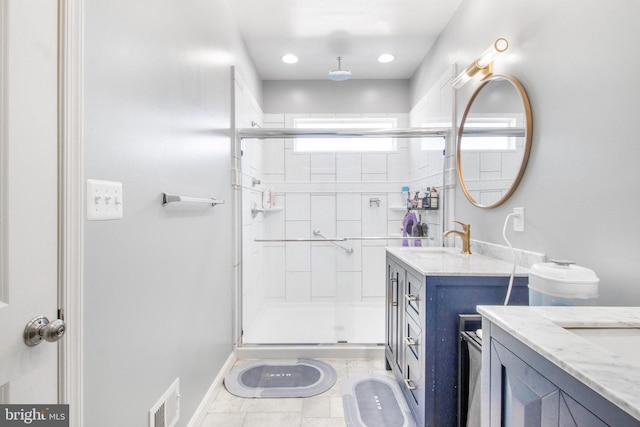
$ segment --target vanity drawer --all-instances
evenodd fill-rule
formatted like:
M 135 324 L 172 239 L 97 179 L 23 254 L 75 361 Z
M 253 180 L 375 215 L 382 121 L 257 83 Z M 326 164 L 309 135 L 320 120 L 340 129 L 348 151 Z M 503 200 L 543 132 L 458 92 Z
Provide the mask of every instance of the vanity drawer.
M 413 316 L 416 321 L 420 323 L 420 322 L 423 317 L 422 311 L 424 306 L 423 301 L 424 294 L 423 289 L 424 285 L 423 280 L 408 272 L 407 271 L 406 278 L 404 303 L 405 310 L 409 315 Z
M 423 421 L 424 413 L 425 392 L 424 387 L 424 375 L 422 365 L 424 364 L 416 358 L 411 351 L 407 351 L 404 377 L 403 392 L 406 396 L 406 400 L 419 425 L 421 425 Z

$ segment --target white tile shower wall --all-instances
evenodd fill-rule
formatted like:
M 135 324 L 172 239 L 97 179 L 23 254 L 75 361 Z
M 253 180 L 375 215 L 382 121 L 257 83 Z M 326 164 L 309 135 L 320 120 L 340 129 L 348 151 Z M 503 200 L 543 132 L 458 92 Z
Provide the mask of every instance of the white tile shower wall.
M 286 271 L 286 303 L 295 302 L 311 302 L 311 272 L 296 272 Z
M 311 220 L 311 195 L 302 193 L 303 194 L 287 194 L 285 197 L 285 215 L 286 221 L 292 221 Z
M 387 169 L 387 154 L 362 154 L 362 174 L 382 174 L 386 175 Z M 385 177 L 384 181 L 386 181 L 386 176 Z
M 285 252 L 286 248 L 283 246 L 273 246 L 265 245 L 263 250 L 264 252 L 264 273 L 262 283 L 270 285 L 264 286 L 265 292 L 265 298 L 272 302 L 284 302 L 286 295 L 285 280 L 286 282 L 285 270 L 286 256 Z
M 266 175 L 284 175 L 285 171 L 284 148 L 285 144 L 284 139 L 274 139 L 264 144 L 263 153 L 264 157 L 263 168 L 264 166 L 263 173 Z M 273 127 L 270 124 L 265 124 L 265 128 Z
M 362 271 L 344 272 L 339 271 L 337 274 L 337 278 L 336 282 L 337 286 L 337 301 L 340 303 L 350 303 L 362 301 Z
M 364 193 L 361 197 L 362 225 L 362 234 L 366 237 L 382 237 L 387 235 L 387 222 L 388 206 L 386 193 Z M 378 244 L 386 244 L 386 241 L 373 241 L 365 243 Z
M 362 290 L 363 300 L 379 299 L 383 299 L 385 295 L 385 254 L 386 252 L 384 246 L 363 246 L 363 265 Z
M 263 214 L 264 218 L 261 229 L 259 230 L 258 235 L 261 239 L 281 239 L 285 237 L 286 232 L 285 209 L 278 211 L 270 211 Z M 282 207 L 284 203 L 281 196 L 275 196 L 275 207 Z M 259 243 L 262 245 L 273 245 L 273 243 Z M 284 243 L 277 243 L 283 247 Z
M 361 201 L 361 193 L 336 193 L 337 201 L 337 208 L 336 219 L 339 221 L 361 221 L 362 216 Z
M 286 242 L 286 272 L 309 272 L 311 268 L 311 242 Z M 286 239 L 311 239 L 310 227 L 311 221 L 286 221 L 285 227 L 286 229 Z
M 327 301 L 331 302 L 335 301 L 336 293 L 336 281 L 337 277 L 336 260 L 336 250 L 332 245 L 326 246 L 318 246 L 314 245 L 311 249 L 312 258 L 311 267 L 311 293 L 312 301 Z
M 367 237 L 400 236 L 403 216 L 401 186 L 425 182 L 425 177 L 421 175 L 431 166 L 429 155 L 420 152 L 418 141 L 398 140 L 396 152 L 371 154 L 351 153 L 323 154 L 300 154 L 294 152 L 292 140 L 264 140 L 261 144 L 262 163 L 253 163 L 262 182 L 261 190 L 274 190 L 276 203 L 283 211 L 260 214 L 259 230 L 247 229 L 249 233 L 268 239 L 293 238 L 312 238 L 313 229 L 319 229 L 326 237 Z M 370 241 L 350 240 L 339 244 L 353 249 L 352 255 L 330 243 L 257 243 L 260 252 L 264 252 L 262 283 L 265 301 L 307 302 L 314 301 L 346 303 L 381 302 L 384 297 L 384 246 L 389 245 L 401 245 L 401 240 L 383 240 Z M 262 119 L 265 128 L 284 128 L 288 120 L 285 114 L 265 114 Z M 408 127 L 408 115 L 393 115 L 399 118 L 398 127 Z M 246 149 L 257 142 L 247 141 Z M 428 216 L 438 217 L 436 211 Z M 432 181 L 439 178 L 428 176 Z
M 409 165 L 410 163 L 409 139 L 402 139 L 397 141 L 397 146 L 398 150 L 394 153 L 388 153 L 386 157 L 387 165 L 387 180 L 390 182 L 409 182 L 411 178 Z
M 337 272 L 360 272 L 362 269 L 362 242 L 358 240 L 349 240 L 341 244 L 342 246 L 353 249 L 353 252 L 350 254 L 344 251 L 337 251 Z M 362 224 L 360 220 L 346 221 L 339 220 L 337 223 L 337 236 L 356 237 L 362 237 L 362 232 L 361 230 Z
M 310 156 L 307 154 L 294 153 L 293 148 L 287 148 L 288 144 L 285 141 L 285 177 L 286 181 L 298 181 L 307 182 L 311 180 L 310 165 Z
M 311 156 L 311 174 L 335 174 L 336 168 L 335 161 L 336 163 L 335 157 L 336 158 L 335 154 L 331 153 L 332 154 L 316 154 Z
M 321 234 L 327 238 L 331 238 L 340 237 L 336 235 L 336 195 L 335 194 L 321 195 L 311 194 L 311 226 L 312 230 L 318 230 Z
M 362 154 L 348 153 L 338 153 L 336 156 L 336 177 L 338 182 L 360 182 L 362 178 Z

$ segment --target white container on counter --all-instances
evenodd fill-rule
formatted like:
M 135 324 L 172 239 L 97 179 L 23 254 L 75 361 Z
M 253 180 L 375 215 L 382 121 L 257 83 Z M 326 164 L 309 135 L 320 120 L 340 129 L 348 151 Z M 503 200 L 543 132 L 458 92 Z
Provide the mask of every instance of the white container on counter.
M 568 261 L 551 261 L 553 262 L 535 264 L 531 267 L 529 277 L 529 306 L 585 306 L 597 304 L 599 279 L 592 270 L 578 266 Z

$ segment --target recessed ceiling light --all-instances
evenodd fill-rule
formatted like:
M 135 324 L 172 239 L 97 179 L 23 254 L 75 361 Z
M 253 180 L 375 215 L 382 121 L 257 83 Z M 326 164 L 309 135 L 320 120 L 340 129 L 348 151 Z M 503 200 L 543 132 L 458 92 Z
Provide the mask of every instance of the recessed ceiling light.
M 388 63 L 394 61 L 395 57 L 394 55 L 389 53 L 384 53 L 386 54 L 383 54 L 378 57 L 378 61 L 381 63 Z
M 299 60 L 297 56 L 292 54 L 287 54 L 282 57 L 282 61 L 288 64 L 294 64 L 298 62 Z

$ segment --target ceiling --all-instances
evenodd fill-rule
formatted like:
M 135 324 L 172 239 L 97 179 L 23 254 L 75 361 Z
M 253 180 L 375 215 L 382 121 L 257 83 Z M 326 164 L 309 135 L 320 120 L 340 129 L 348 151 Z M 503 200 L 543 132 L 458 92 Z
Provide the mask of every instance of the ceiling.
M 336 57 L 342 56 L 342 69 L 351 71 L 354 79 L 407 79 L 412 76 L 431 46 L 460 4 L 462 0 L 268 0 L 264 1 L 246 0 L 230 0 L 242 35 L 259 73 L 263 80 L 294 80 L 327 79 L 328 71 L 338 69 Z M 393 53 L 396 57 L 394 62 L 383 64 L 376 60 L 381 53 Z M 286 64 L 280 59 L 289 52 L 299 56 L 298 64 Z

